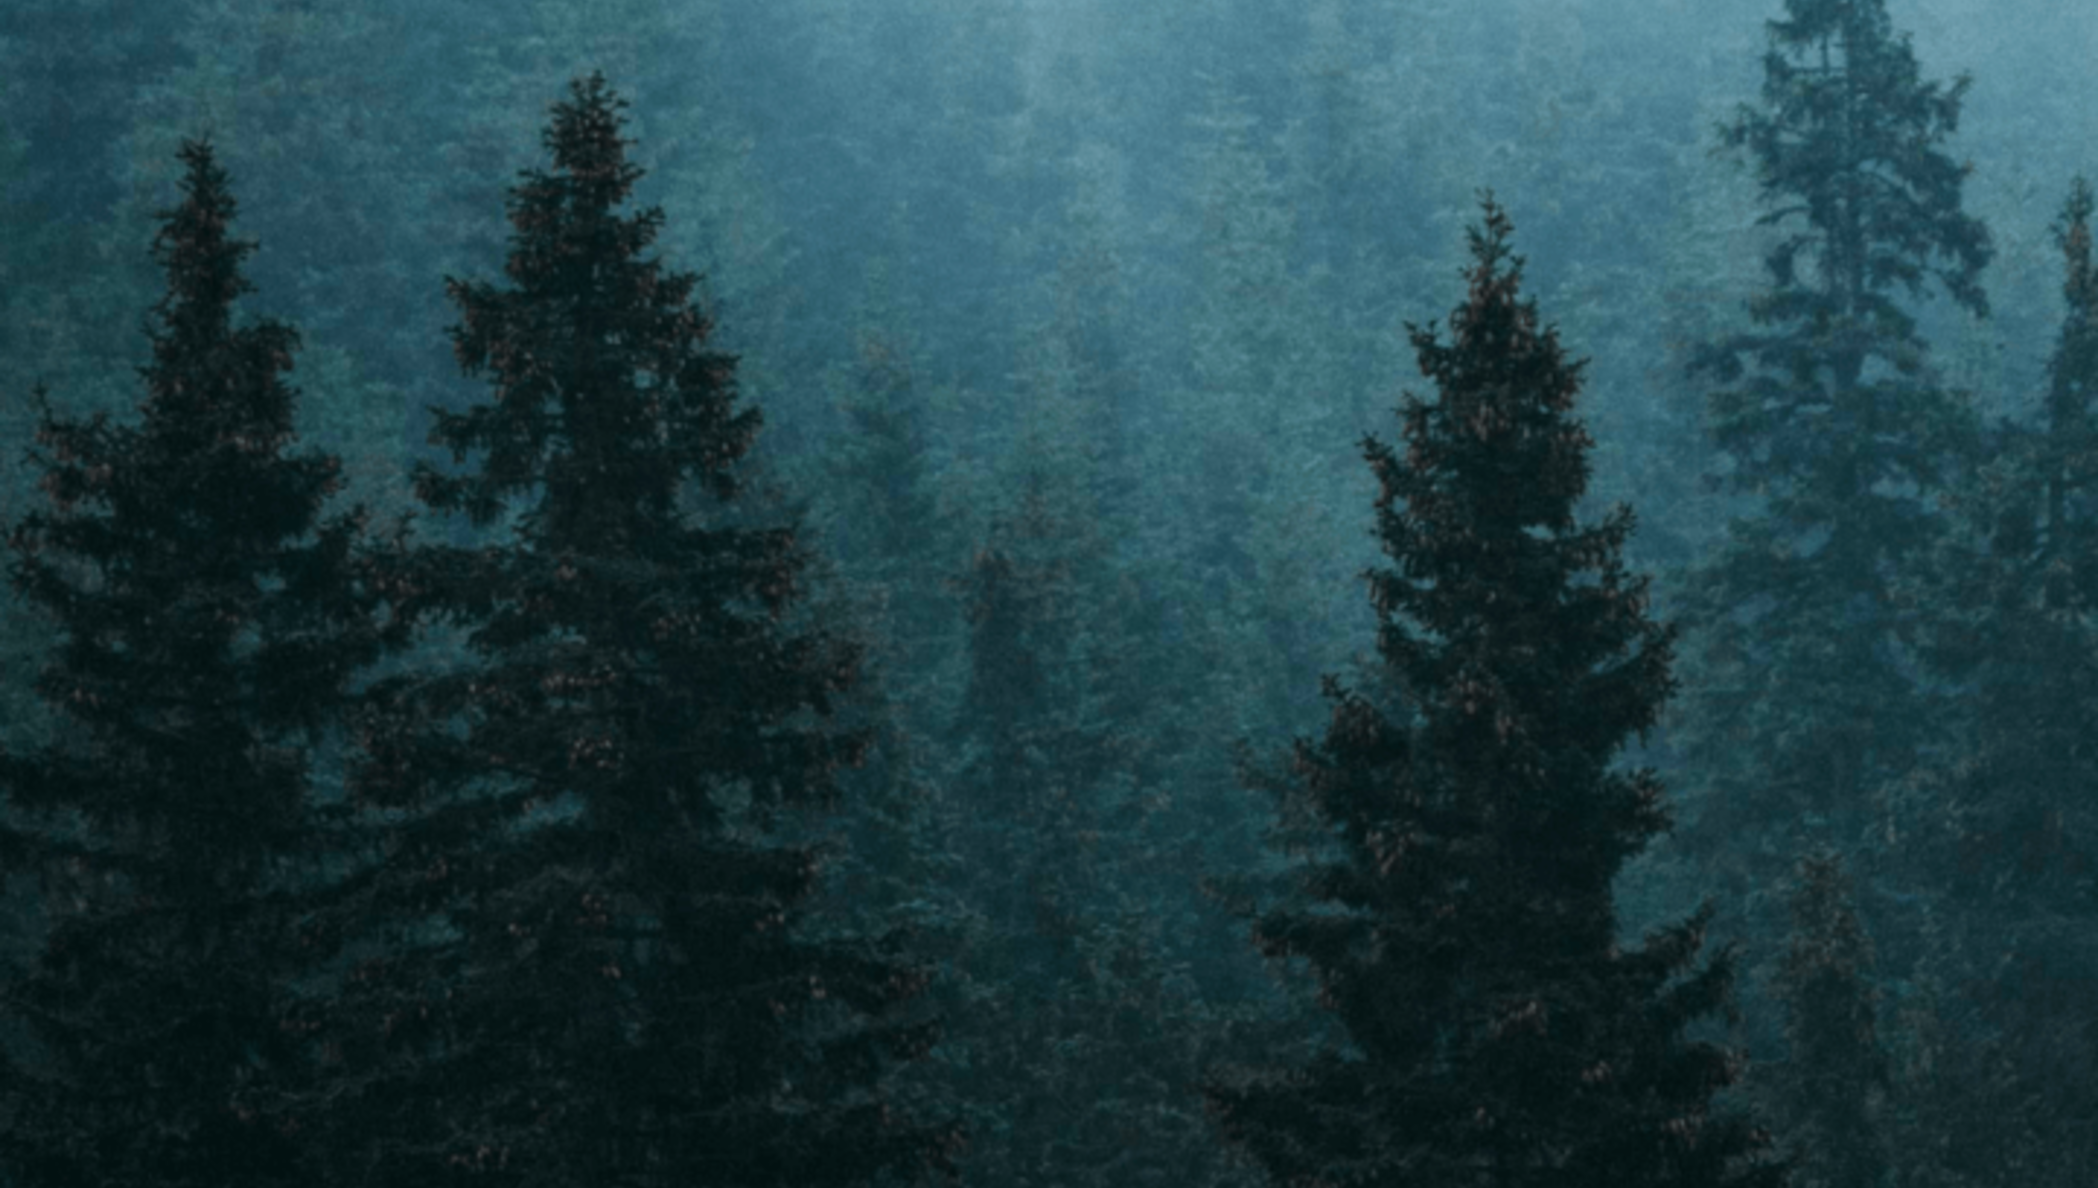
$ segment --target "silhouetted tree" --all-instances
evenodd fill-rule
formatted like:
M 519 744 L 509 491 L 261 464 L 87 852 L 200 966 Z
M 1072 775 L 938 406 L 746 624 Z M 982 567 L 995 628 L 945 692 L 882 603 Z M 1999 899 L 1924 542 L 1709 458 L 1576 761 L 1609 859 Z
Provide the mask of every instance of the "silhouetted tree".
M 229 237 L 236 206 L 208 145 L 188 142 L 180 206 L 166 213 L 154 248 L 169 285 L 149 327 L 152 349 L 138 425 L 64 418 L 44 408 L 35 460 L 48 503 L 13 529 L 14 588 L 55 626 L 57 651 L 38 685 L 58 724 L 47 747 L 0 757 L 8 867 L 41 876 L 49 927 L 35 964 L 5 988 L 5 1012 L 29 1033 L 0 1086 L 0 1177 L 15 1185 L 254 1185 L 302 1183 L 281 1097 L 299 1062 L 289 984 L 301 961 L 291 944 L 296 897 L 311 884 L 295 861 L 312 843 L 311 737 L 341 706 L 345 681 L 380 648 L 355 556 L 362 513 L 320 519 L 341 472 L 333 456 L 290 453 L 295 392 L 284 382 L 299 336 L 274 320 L 233 325 L 249 244 Z
M 1510 222 L 1489 197 L 1470 242 L 1475 263 L 1445 344 L 1434 326 L 1411 331 L 1420 366 L 1440 396 L 1404 401 L 1402 448 L 1369 438 L 1363 450 L 1380 483 L 1376 533 L 1393 566 L 1369 573 L 1382 664 L 1365 687 L 1325 682 L 1333 716 L 1323 739 L 1296 744 L 1290 812 L 1325 834 L 1331 846 L 1302 871 L 1302 900 L 1261 917 L 1254 936 L 1269 956 L 1307 961 L 1351 1044 L 1306 1066 L 1237 1074 L 1214 1082 L 1209 1095 L 1229 1137 L 1247 1148 L 1278 1184 L 1780 1184 L 1783 1170 L 1757 1155 L 1765 1140 L 1743 1117 L 1713 1111 L 1712 1096 L 1737 1077 L 1726 1050 L 1685 1038 L 1686 1027 L 1723 1009 L 1732 979 L 1728 956 L 1695 966 L 1707 914 L 1702 912 L 1628 950 L 1617 946 L 1612 879 L 1667 823 L 1654 774 L 1612 766 L 1619 747 L 1651 726 L 1670 689 L 1671 632 L 1646 617 L 1646 580 L 1625 573 L 1619 556 L 1633 519 L 1622 506 L 1593 526 L 1575 522 L 1593 444 L 1572 411 L 1582 372 L 1520 294 L 1521 261 L 1509 255 Z
M 950 1134 L 894 1115 L 880 1091 L 885 1066 L 924 1047 L 927 1028 L 891 1011 L 923 982 L 919 971 L 866 941 L 802 939 L 793 926 L 819 875 L 819 852 L 771 833 L 780 813 L 834 801 L 839 770 L 858 761 L 866 738 L 830 721 L 854 677 L 856 647 L 791 622 L 803 560 L 792 528 L 752 526 L 734 497 L 760 414 L 736 405 L 735 360 L 709 347 L 710 322 L 690 301 L 696 280 L 645 256 L 662 223 L 659 210 L 619 213 L 642 171 L 627 160 L 620 100 L 594 75 L 555 108 L 545 140 L 553 168 L 527 171 L 510 195 L 509 288 L 451 281 L 464 320 L 452 333 L 461 366 L 492 381 L 494 399 L 439 417 L 434 435 L 466 469 L 418 473 L 421 499 L 486 527 L 510 516 L 508 538 L 480 549 L 433 549 L 406 560 L 392 590 L 406 610 L 463 628 L 473 661 L 457 672 L 409 675 L 385 687 L 365 732 L 359 794 L 409 814 L 391 840 L 390 870 L 339 911 L 385 921 L 376 956 L 349 969 L 335 1022 L 344 1087 L 329 1124 L 342 1175 L 403 1182 L 819 1185 L 914 1177 L 944 1157 Z

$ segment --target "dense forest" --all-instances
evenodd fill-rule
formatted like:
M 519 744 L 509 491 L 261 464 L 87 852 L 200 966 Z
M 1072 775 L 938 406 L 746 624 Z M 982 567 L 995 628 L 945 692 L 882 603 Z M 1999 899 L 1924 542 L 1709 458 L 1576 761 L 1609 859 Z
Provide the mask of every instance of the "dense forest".
M 1735 1188 L 2072 1188 L 2098 1172 L 2098 200 L 2098 7 L 2040 0 L 824 0 L 8 0 L 0 31 L 0 1188 L 935 1184 L 1012 1188 L 1670 1185 Z

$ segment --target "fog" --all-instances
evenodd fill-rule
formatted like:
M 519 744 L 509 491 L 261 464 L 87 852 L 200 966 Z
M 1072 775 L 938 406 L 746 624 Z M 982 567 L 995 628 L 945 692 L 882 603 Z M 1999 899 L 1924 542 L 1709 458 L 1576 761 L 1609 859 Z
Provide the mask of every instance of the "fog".
M 1582 369 L 1572 412 L 1593 442 L 1580 522 L 1631 509 L 1623 565 L 1653 582 L 1640 608 L 1676 631 L 1667 704 L 1595 761 L 1654 771 L 1672 827 L 1629 847 L 1606 910 L 1624 947 L 1711 904 L 1694 970 L 1731 953 L 1730 1009 L 1702 1011 L 1683 1034 L 1741 1057 L 1711 1116 L 1755 1119 L 1804 1185 L 2088 1184 L 2098 1146 L 2098 824 L 2087 726 L 2098 709 L 2091 440 L 2071 188 L 2098 169 L 2098 7 L 2051 0 L 949 0 L 363 0 L 10 0 L 0 25 L 0 524 L 71 513 L 46 416 L 140 424 L 168 272 L 152 249 L 184 191 L 183 144 L 208 141 L 238 203 L 232 234 L 254 243 L 234 321 L 295 327 L 295 444 L 341 459 L 334 511 L 361 505 L 373 555 L 505 549 L 549 559 L 526 483 L 485 523 L 418 498 L 416 474 L 471 475 L 488 457 L 438 440 L 446 419 L 489 404 L 500 363 L 462 369 L 463 287 L 517 283 L 517 190 L 549 165 L 554 107 L 597 73 L 621 100 L 634 210 L 661 209 L 649 259 L 700 275 L 693 297 L 760 428 L 721 507 L 680 488 L 683 513 L 723 533 L 780 525 L 801 551 L 779 627 L 853 642 L 853 678 L 766 729 L 834 721 L 871 739 L 822 806 L 772 815 L 759 781 L 719 780 L 734 844 L 820 847 L 822 879 L 780 900 L 810 944 L 883 937 L 926 985 L 897 1009 L 941 1036 L 842 1098 L 957 1126 L 956 1174 L 983 1186 L 1284 1183 L 1288 1167 L 1218 1094 L 1237 1071 L 1381 1060 L 1315 959 L 1253 941 L 1264 912 L 1304 901 L 1303 863 L 1360 841 L 1301 792 L 1350 689 L 1428 739 L 1438 699 L 1390 659 L 1364 573 L 1391 567 L 1432 588 L 1431 561 L 1391 555 L 1365 437 L 1406 450 L 1401 404 L 1439 399 L 1416 336 L 1458 341 L 1489 197 L 1511 219 L 1522 293 Z M 151 945 L 98 972 L 62 963 L 66 919 L 116 919 L 171 840 L 125 815 L 175 776 L 107 775 L 109 744 L 71 684 L 86 599 L 121 588 L 129 563 L 76 551 L 36 578 L 43 531 L 22 530 L 0 624 L 0 857 L 8 874 L 0 1131 L 64 1132 L 37 1104 L 101 1058 L 53 1038 L 115 1026 L 53 1007 L 52 986 L 124 985 Z M 315 895 L 428 853 L 403 830 L 434 802 L 362 787 L 399 692 L 499 663 L 474 633 L 510 596 L 464 597 L 353 665 L 298 739 L 300 804 L 375 831 L 307 872 Z M 1856 251 L 1918 264 L 1917 284 L 1862 263 L 1846 291 L 1829 207 L 1738 132 L 1779 104 L 1769 59 L 1832 71 L 1771 23 L 1839 12 L 1917 70 L 1853 135 L 1924 127 L 1897 156 L 1847 156 L 1859 185 L 1899 192 Z M 306 1020 L 375 952 L 441 952 L 420 993 L 494 969 L 471 938 L 492 892 L 429 903 L 389 939 L 332 931 L 332 955 L 270 984 Z M 252 1072 L 293 1120 L 285 1166 L 417 1183 L 416 1137 L 345 1171 L 365 1123 L 314 1122 L 329 1089 Z M 112 1088 L 54 1163 L 0 1153 L 1 1184 L 95 1183 L 87 1150 L 158 1115 Z M 507 1098 L 429 1142 L 440 1156 L 511 1142 Z M 533 794 L 550 836 L 603 810 L 558 780 Z M 1963 217 L 1986 234 L 1977 302 L 1952 291 Z M 789 1160 L 705 1183 L 850 1182 Z M 1400 1182 L 1367 1156 L 1302 1183 Z M 523 1138 L 513 1167 L 483 1157 L 471 1174 L 532 1184 Z M 1795 275 L 1770 262 L 1790 235 L 1829 236 L 1810 245 Z M 1818 315 L 1760 316 L 1788 291 L 1826 302 Z M 446 1031 L 429 1051 L 536 1042 Z M 1910 182 L 1925 157 L 1957 165 L 1930 195 Z M 60 753 L 99 775 L 38 783 Z M 397 580 L 372 615 L 413 603 Z M 428 720 L 478 722 L 470 699 Z M 624 968 L 669 968 L 646 943 Z M 757 678 L 686 673 L 697 689 Z

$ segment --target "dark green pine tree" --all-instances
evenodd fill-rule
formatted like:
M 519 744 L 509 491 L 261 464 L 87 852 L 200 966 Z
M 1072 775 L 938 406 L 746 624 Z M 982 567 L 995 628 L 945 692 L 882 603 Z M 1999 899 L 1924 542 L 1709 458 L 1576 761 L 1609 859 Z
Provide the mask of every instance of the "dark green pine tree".
M 794 926 L 819 877 L 819 853 L 771 834 L 781 811 L 825 806 L 866 738 L 830 722 L 854 678 L 856 648 L 791 620 L 803 558 L 790 528 L 751 526 L 734 497 L 760 414 L 737 406 L 733 359 L 709 346 L 710 322 L 691 302 L 696 280 L 646 255 L 662 224 L 658 209 L 620 212 L 642 170 L 628 160 L 621 101 L 598 76 L 575 83 L 544 134 L 552 169 L 527 171 L 510 195 L 509 287 L 454 281 L 456 355 L 469 373 L 489 377 L 494 399 L 440 415 L 432 437 L 468 466 L 459 473 L 420 472 L 418 492 L 433 509 L 515 526 L 487 548 L 430 550 L 406 561 L 392 591 L 407 611 L 463 629 L 472 661 L 459 671 L 408 677 L 381 690 L 357 784 L 367 802 L 407 813 L 389 841 L 392 872 L 337 908 L 345 933 L 358 918 L 382 921 L 373 956 L 348 968 L 330 1039 L 342 1052 L 329 1144 L 347 1180 L 426 1185 L 459 1175 L 479 1184 L 827 1185 L 910 1178 L 943 1159 L 950 1135 L 894 1115 L 881 1092 L 884 1068 L 927 1044 L 926 1028 L 892 1011 L 923 981 L 917 969 L 866 942 L 804 940 Z
M 380 641 L 357 575 L 360 512 L 324 521 L 320 511 L 340 481 L 335 458 L 290 452 L 295 394 L 283 381 L 299 341 L 292 328 L 267 319 L 236 328 L 233 315 L 251 245 L 229 237 L 236 204 L 208 145 L 183 145 L 183 201 L 163 218 L 154 249 L 169 285 L 148 329 L 152 350 L 138 424 L 42 415 L 34 459 L 48 503 L 13 529 L 14 589 L 52 625 L 57 652 L 38 683 L 59 724 L 48 747 L 0 757 L 7 867 L 41 877 L 48 924 L 36 962 L 5 987 L 4 1011 L 27 1032 L 0 1082 L 0 1179 L 12 1185 L 255 1185 L 302 1183 L 280 1102 L 300 1057 L 288 1031 L 297 859 L 313 840 L 312 735 L 340 707 L 346 678 L 376 655 Z
M 1382 666 L 1363 688 L 1326 681 L 1333 717 L 1323 739 L 1296 744 L 1290 814 L 1324 829 L 1331 849 L 1302 870 L 1302 901 L 1263 916 L 1254 935 L 1268 955 L 1307 961 L 1351 1044 L 1306 1066 L 1238 1074 L 1213 1082 L 1209 1095 L 1227 1133 L 1285 1185 L 1779 1185 L 1784 1171 L 1758 1155 L 1764 1138 L 1744 1117 L 1713 1110 L 1713 1096 L 1737 1077 L 1728 1051 L 1686 1038 L 1686 1028 L 1724 1009 L 1732 980 L 1728 956 L 1697 965 L 1705 913 L 1620 949 L 1611 886 L 1622 865 L 1667 825 L 1653 773 L 1613 766 L 1619 748 L 1649 727 L 1670 691 L 1671 632 L 1646 617 L 1647 583 L 1621 568 L 1632 515 L 1622 506 L 1589 527 L 1575 522 L 1593 444 L 1572 411 L 1582 374 L 1519 291 L 1521 261 L 1509 254 L 1510 222 L 1489 197 L 1471 240 L 1470 294 L 1451 314 L 1448 344 L 1432 326 L 1411 332 L 1420 366 L 1440 397 L 1403 403 L 1403 447 L 1368 438 L 1363 449 L 1381 485 L 1376 531 L 1393 567 L 1370 572 Z
M 1879 1188 L 1889 1167 L 1881 1121 L 1890 1063 L 1879 1041 L 1873 948 L 1856 913 L 1848 879 L 1834 850 L 1820 848 L 1800 860 L 1790 890 L 1792 933 L 1774 989 L 1785 1009 L 1789 1059 L 1781 1066 L 1772 1066 L 1775 1112 L 1783 1121 L 1785 1139 L 1798 1148 L 1793 1182 L 1803 1188 Z
M 1709 423 L 1733 487 L 1758 503 L 1691 583 L 1700 650 L 1694 659 L 1688 755 L 1701 780 L 1684 834 L 1711 849 L 1791 855 L 1809 834 L 1855 854 L 1876 817 L 1875 797 L 1912 770 L 1935 736 L 1915 678 L 1913 650 L 1922 611 L 1900 596 L 1945 528 L 1939 502 L 1972 457 L 1978 423 L 1964 397 L 1935 380 L 1911 305 L 1935 285 L 1975 316 L 1987 311 L 1976 277 L 1992 255 L 1986 228 L 1961 210 L 1964 167 L 1945 153 L 1967 85 L 1922 82 L 1910 44 L 1892 30 L 1881 0 L 1787 0 L 1785 18 L 1770 23 L 1762 105 L 1744 107 L 1722 138 L 1753 166 L 1776 241 L 1765 259 L 1770 287 L 1751 302 L 1752 329 L 1705 350 L 1700 364 L 1724 387 L 1710 398 Z M 1761 868 L 1734 872 L 1746 897 L 1784 872 Z M 1745 829 L 1763 836 L 1758 845 L 1720 847 Z

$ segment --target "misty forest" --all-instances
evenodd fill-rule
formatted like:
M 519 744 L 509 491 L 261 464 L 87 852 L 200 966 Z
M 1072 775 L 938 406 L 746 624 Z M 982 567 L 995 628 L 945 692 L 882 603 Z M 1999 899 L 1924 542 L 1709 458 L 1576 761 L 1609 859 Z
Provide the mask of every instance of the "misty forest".
M 0 1188 L 574 1186 L 1112 1188 L 2082 1188 L 2098 1180 L 2098 209 L 2098 4 L 2026 0 L 4 0 L 0 61 Z

